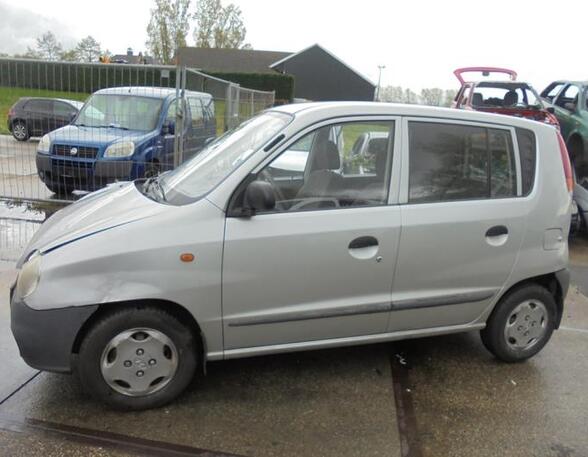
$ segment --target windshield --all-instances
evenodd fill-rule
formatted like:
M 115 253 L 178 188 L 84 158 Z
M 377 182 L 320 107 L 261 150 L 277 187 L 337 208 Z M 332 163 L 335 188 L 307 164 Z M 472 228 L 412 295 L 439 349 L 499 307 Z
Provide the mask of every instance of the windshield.
M 162 176 L 161 183 L 168 201 L 173 204 L 184 204 L 200 198 L 211 190 L 236 169 L 256 151 L 286 126 L 292 120 L 292 116 L 284 113 L 274 112 L 267 112 L 259 115 L 242 124 L 236 129 L 222 136 L 202 150 L 197 156 Z
M 543 107 L 542 103 L 534 90 L 526 84 L 500 83 L 493 84 L 491 83 L 481 83 L 476 86 L 472 98 L 472 105 L 476 108 L 534 108 L 538 109 Z
M 92 127 L 112 127 L 131 130 L 146 131 L 154 130 L 157 124 L 163 100 L 158 98 L 154 98 L 131 95 L 118 95 L 94 94 L 86 103 L 80 112 L 74 124 Z

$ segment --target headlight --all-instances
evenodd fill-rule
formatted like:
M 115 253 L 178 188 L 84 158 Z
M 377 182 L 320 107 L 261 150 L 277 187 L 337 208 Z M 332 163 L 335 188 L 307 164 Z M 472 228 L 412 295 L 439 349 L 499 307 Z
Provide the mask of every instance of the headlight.
M 50 150 L 51 142 L 49 136 L 50 135 L 44 135 L 38 144 L 37 151 L 41 153 L 49 154 Z
M 115 143 L 109 146 L 104 153 L 104 157 L 127 157 L 132 155 L 134 151 L 135 147 L 134 143 L 130 141 L 122 142 Z
M 38 284 L 40 277 L 41 256 L 38 251 L 35 251 L 24 264 L 18 276 L 16 288 L 16 296 L 21 299 L 31 295 L 35 290 Z

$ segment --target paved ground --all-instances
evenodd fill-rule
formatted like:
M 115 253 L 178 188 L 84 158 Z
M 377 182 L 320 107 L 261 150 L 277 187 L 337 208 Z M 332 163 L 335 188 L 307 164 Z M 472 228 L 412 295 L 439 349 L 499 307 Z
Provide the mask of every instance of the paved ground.
M 564 322 L 546 348 L 528 363 L 512 365 L 498 363 L 483 348 L 476 333 L 379 345 L 211 363 L 206 377 L 195 380 L 188 393 L 169 407 L 153 411 L 123 414 L 110 411 L 85 396 L 75 377 L 40 373 L 27 367 L 20 359 L 8 329 L 8 284 L 14 279 L 13 258 L 19 250 L 0 245 L 5 259 L 0 266 L 0 456 L 206 455 L 289 456 L 487 456 L 588 457 L 588 398 L 585 381 L 588 373 L 588 298 L 580 291 L 588 289 L 588 241 L 581 238 L 572 243 L 571 256 L 575 284 L 567 298 Z M 12 219 L 27 218 L 34 225 L 44 212 L 0 207 L 0 222 L 4 221 L 3 231 L 18 224 Z M 14 235 L 4 243 L 21 241 Z

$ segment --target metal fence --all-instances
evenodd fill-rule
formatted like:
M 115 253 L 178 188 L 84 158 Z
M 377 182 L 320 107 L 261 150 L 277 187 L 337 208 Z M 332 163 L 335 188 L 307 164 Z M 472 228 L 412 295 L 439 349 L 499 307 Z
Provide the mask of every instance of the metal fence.
M 212 139 L 274 104 L 274 93 L 249 89 L 186 67 L 116 64 L 53 62 L 22 59 L 0 59 L 0 198 L 31 200 L 73 200 L 82 192 L 93 191 L 115 181 L 123 181 L 152 176 L 175 167 L 194 156 Z

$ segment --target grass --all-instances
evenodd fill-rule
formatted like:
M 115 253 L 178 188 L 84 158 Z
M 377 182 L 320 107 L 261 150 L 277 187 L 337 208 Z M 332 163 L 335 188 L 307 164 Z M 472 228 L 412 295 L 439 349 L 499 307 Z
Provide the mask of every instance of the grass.
M 34 89 L 18 88 L 0 87 L 0 134 L 9 134 L 7 123 L 8 110 L 22 97 L 37 97 L 62 98 L 83 101 L 87 98 L 89 94 Z

